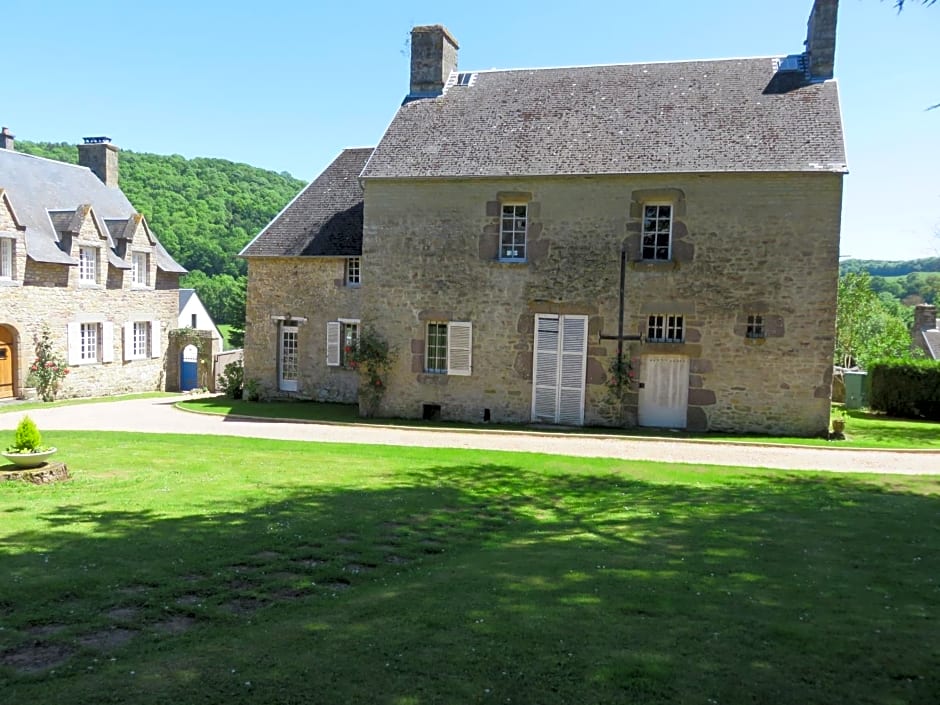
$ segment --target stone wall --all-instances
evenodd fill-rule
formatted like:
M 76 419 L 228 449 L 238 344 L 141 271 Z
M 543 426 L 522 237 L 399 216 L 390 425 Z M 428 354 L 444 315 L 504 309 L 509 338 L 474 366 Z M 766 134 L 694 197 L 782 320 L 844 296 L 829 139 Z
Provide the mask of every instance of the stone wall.
M 248 258 L 248 280 L 244 353 L 244 379 L 257 379 L 263 398 L 291 397 L 333 402 L 353 403 L 357 400 L 358 376 L 346 368 L 326 366 L 326 333 L 328 321 L 360 318 L 360 287 L 345 286 L 345 259 L 304 257 L 284 258 L 256 258 Z M 288 317 L 298 325 L 299 387 L 296 392 L 285 392 L 278 388 L 278 336 L 280 323 Z M 373 273 L 364 269 L 362 273 L 363 282 L 367 282 Z
M 440 405 L 441 418 L 481 421 L 487 409 L 492 422 L 526 422 L 531 416 L 533 323 L 535 313 L 583 314 L 589 317 L 585 424 L 628 425 L 635 422 L 636 395 L 626 397 L 624 410 L 609 400 L 607 374 L 617 343 L 600 337 L 617 333 L 621 248 L 627 252 L 624 333 L 643 336 L 650 313 L 682 313 L 687 326 L 684 344 L 628 343 L 628 353 L 640 366 L 646 353 L 682 354 L 690 357 L 689 428 L 812 435 L 828 427 L 841 202 L 841 175 L 822 173 L 554 178 L 516 180 L 366 181 L 362 312 L 399 353 L 380 414 L 420 418 L 426 405 Z M 471 321 L 473 325 L 473 372 L 466 377 L 422 373 L 427 321 Z M 529 252 L 526 263 L 503 263 L 496 260 L 500 200 L 507 194 L 528 201 Z M 639 262 L 641 204 L 652 201 L 673 204 L 673 256 L 669 262 Z M 763 315 L 768 336 L 755 341 L 744 336 L 749 314 Z

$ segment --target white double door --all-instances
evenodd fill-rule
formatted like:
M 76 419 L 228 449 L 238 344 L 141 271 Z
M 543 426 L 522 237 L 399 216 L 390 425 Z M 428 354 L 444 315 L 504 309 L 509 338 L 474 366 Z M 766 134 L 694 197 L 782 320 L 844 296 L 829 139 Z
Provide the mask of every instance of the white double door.
M 537 314 L 535 322 L 535 338 L 533 368 L 532 420 L 536 422 L 576 425 L 583 425 L 587 350 L 588 317 L 581 315 L 561 315 Z

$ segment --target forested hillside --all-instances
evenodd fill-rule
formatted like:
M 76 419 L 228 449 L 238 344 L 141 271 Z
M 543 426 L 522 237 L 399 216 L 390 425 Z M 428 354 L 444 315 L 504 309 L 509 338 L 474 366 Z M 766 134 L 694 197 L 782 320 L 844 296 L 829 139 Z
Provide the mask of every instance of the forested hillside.
M 167 250 L 190 272 L 180 286 L 195 288 L 216 322 L 242 325 L 244 318 L 245 262 L 235 256 L 305 184 L 286 173 L 278 173 L 224 160 L 205 158 L 186 159 L 178 155 L 160 155 L 121 150 L 119 163 L 121 188 L 138 211 L 142 213 Z M 16 140 L 17 151 L 73 163 L 78 162 L 76 145 L 63 143 L 38 143 Z
M 852 273 L 868 273 L 870 277 L 870 287 L 876 294 L 884 293 L 910 306 L 920 303 L 940 304 L 940 257 L 903 261 L 856 260 L 848 260 L 840 264 L 840 275 Z

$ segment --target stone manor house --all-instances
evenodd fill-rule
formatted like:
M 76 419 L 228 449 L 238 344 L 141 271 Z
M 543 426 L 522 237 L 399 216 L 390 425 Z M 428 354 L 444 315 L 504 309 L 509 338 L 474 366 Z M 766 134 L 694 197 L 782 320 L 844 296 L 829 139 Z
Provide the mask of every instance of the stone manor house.
M 458 44 L 439 24 L 412 30 L 410 91 L 375 149 L 347 149 L 243 250 L 249 269 L 244 376 L 257 379 L 264 394 L 354 403 L 359 381 L 344 359 L 365 327 L 386 340 L 397 353 L 377 414 L 394 417 L 581 425 L 646 426 L 812 435 L 828 428 L 843 175 L 846 169 L 837 85 L 833 78 L 837 0 L 816 0 L 809 19 L 805 51 L 786 56 L 516 70 L 457 70 Z
M 118 186 L 118 149 L 106 138 L 88 138 L 78 147 L 79 166 L 15 152 L 14 136 L 4 127 L 0 139 L 0 399 L 22 393 L 34 355 L 34 339 L 47 327 L 55 347 L 67 360 L 70 370 L 59 396 L 105 395 L 162 389 L 166 386 L 165 371 L 168 331 L 177 327 L 179 277 L 185 271 L 158 242 L 143 216 L 133 208 Z

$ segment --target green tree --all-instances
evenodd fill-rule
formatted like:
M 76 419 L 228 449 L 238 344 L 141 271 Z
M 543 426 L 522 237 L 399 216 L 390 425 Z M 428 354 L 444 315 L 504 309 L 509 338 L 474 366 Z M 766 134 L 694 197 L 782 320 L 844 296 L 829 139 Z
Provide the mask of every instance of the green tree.
M 841 277 L 839 281 L 836 326 L 835 363 L 848 367 L 856 364 L 864 368 L 867 362 L 878 358 L 912 359 L 909 317 L 898 302 L 883 299 L 871 289 L 871 276 L 866 272 L 852 272 Z

